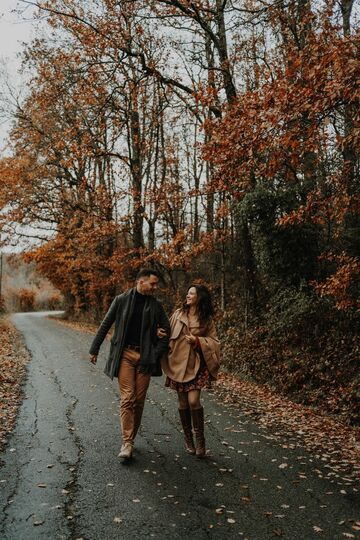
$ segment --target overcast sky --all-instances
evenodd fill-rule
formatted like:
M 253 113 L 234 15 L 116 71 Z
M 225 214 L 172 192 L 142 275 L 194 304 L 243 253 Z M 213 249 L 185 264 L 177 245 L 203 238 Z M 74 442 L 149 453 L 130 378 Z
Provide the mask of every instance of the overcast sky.
M 28 8 L 28 21 L 12 11 L 21 4 L 16 0 L 0 0 L 0 58 L 2 69 L 4 64 L 12 84 L 16 87 L 21 86 L 21 78 L 17 73 L 20 66 L 20 60 L 16 57 L 22 49 L 22 43 L 31 41 L 34 36 L 34 28 L 30 19 L 31 12 Z M 9 126 L 6 122 L 0 125 L 0 147 L 3 147 L 6 138 L 6 134 Z

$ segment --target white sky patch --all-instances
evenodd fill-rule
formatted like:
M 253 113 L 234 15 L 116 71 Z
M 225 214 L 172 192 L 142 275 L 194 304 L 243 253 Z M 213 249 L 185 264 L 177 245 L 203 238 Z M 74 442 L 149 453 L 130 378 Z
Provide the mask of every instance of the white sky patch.
M 11 86 L 16 93 L 20 91 L 24 79 L 19 72 L 21 64 L 20 54 L 23 49 L 23 44 L 31 41 L 35 35 L 34 22 L 31 16 L 34 9 L 27 8 L 22 17 L 15 10 L 20 7 L 25 8 L 16 0 L 0 0 L 0 75 L 1 93 L 7 94 L 7 83 Z M 0 149 L 3 149 L 6 143 L 7 134 L 10 127 L 10 122 L 6 111 L 7 103 L 1 102 L 1 108 L 5 109 L 0 120 Z

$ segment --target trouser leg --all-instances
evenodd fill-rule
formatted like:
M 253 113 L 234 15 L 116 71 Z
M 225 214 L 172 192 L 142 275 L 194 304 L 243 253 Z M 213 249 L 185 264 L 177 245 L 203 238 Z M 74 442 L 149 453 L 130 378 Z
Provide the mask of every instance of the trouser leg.
M 137 371 L 135 384 L 136 384 L 135 396 L 134 405 L 134 419 L 133 436 L 134 440 L 140 426 L 146 396 L 150 381 L 150 375 L 141 373 Z
M 150 375 L 145 374 L 138 372 L 138 367 L 140 356 L 138 352 L 130 350 L 125 350 L 121 362 L 118 377 L 120 393 L 120 416 L 123 441 L 133 443 L 136 434 L 140 425 L 146 395 L 150 380 Z
M 118 377 L 120 396 L 120 420 L 123 443 L 128 442 L 133 443 L 134 419 L 134 411 L 136 371 L 137 367 L 136 354 L 139 356 L 135 351 L 131 351 L 125 350 L 122 357 L 119 370 Z

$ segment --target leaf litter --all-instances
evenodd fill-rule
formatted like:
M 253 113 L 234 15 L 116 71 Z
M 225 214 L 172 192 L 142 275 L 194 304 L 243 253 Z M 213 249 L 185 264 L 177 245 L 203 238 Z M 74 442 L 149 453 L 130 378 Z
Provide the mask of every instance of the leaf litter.
M 316 458 L 321 460 L 326 468 L 326 472 L 318 470 L 317 474 L 332 477 L 333 475 L 342 476 L 343 481 L 352 484 L 360 480 L 360 432 L 359 428 L 347 426 L 334 418 L 323 415 L 306 406 L 295 403 L 283 396 L 273 393 L 267 388 L 248 381 L 242 380 L 230 374 L 221 372 L 214 388 L 215 396 L 220 399 L 223 404 L 241 409 L 241 413 L 269 432 L 268 439 L 278 441 L 285 449 L 304 448 Z M 279 469 L 285 469 L 290 466 L 286 463 L 279 463 Z M 225 428 L 227 432 L 235 431 L 231 427 Z M 223 445 L 228 446 L 227 441 L 222 441 Z
M 8 435 L 12 430 L 16 420 L 18 409 L 22 399 L 22 392 L 21 385 L 26 373 L 26 366 L 30 359 L 30 355 L 26 349 L 20 335 L 11 322 L 6 317 L 0 317 L 0 420 L 0 451 L 4 450 Z M 16 449 L 10 449 L 10 451 L 16 451 Z

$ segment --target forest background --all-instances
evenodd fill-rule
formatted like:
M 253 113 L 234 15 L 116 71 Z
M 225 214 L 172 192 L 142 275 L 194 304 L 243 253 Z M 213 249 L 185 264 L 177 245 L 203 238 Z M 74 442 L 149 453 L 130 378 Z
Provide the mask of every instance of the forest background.
M 90 321 L 100 320 L 114 295 L 131 285 L 140 266 L 151 266 L 161 271 L 167 284 L 162 296 L 169 313 L 180 300 L 191 282 L 206 282 L 213 292 L 217 307 L 217 325 L 222 343 L 224 368 L 355 424 L 360 399 L 359 354 L 360 219 L 359 212 L 359 74 L 359 11 L 354 0 L 121 0 L 22 0 L 19 5 L 36 7 L 38 37 L 23 50 L 23 68 L 30 73 L 25 98 L 8 100 L 3 107 L 12 111 L 13 120 L 7 152 L 0 160 L 0 228 L 2 245 L 13 245 L 30 236 L 24 256 L 61 294 L 69 317 Z

